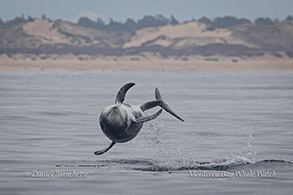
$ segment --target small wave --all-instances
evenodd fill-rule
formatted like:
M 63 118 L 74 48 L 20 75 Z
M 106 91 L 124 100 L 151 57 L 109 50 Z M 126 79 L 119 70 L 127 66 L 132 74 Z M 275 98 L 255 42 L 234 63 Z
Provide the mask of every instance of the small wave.
M 286 165 L 292 166 L 292 162 L 283 160 L 272 159 L 268 160 L 263 160 L 252 162 L 244 158 L 240 158 L 236 159 L 235 158 L 231 159 L 219 159 L 212 161 L 208 162 L 192 161 L 166 161 L 168 162 L 157 161 L 150 159 L 120 159 L 102 160 L 98 160 L 93 163 L 93 162 L 86 163 L 86 162 L 74 164 L 65 164 L 63 165 L 59 164 L 55 167 L 72 167 L 95 168 L 121 168 L 131 170 L 151 172 L 163 172 L 186 171 L 198 170 L 219 171 L 224 171 L 242 169 L 266 169 Z
M 236 169 L 243 169 L 250 168 L 248 169 L 260 168 L 265 169 L 281 165 L 292 165 L 292 163 L 288 161 L 280 160 L 263 160 L 253 163 L 246 161 L 238 161 L 232 162 L 228 159 L 221 159 L 223 160 L 218 160 L 210 162 L 186 162 L 184 163 L 185 165 L 181 166 L 181 163 L 176 163 L 171 166 L 165 165 L 154 165 L 149 167 L 135 168 L 134 169 L 134 170 L 147 171 L 153 172 L 178 171 L 187 171 L 198 170 L 219 171 L 226 171 Z
M 62 112 L 55 112 L 51 111 L 53 112 L 45 111 L 37 111 L 38 114 L 42 115 L 57 116 L 63 116 L 70 115 L 68 113 Z

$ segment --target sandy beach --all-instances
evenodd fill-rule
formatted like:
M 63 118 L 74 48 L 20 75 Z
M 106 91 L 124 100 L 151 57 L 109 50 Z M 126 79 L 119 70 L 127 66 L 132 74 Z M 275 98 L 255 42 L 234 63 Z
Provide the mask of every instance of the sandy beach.
M 0 71 L 38 70 L 57 71 L 199 71 L 216 72 L 261 71 L 293 71 L 293 59 L 283 55 L 283 57 L 278 57 L 269 55 L 265 55 L 260 57 L 234 57 L 212 56 L 205 57 L 203 56 L 190 56 L 182 57 L 171 56 L 166 58 L 159 55 L 147 53 L 135 56 L 100 56 L 78 55 L 79 56 L 71 55 L 44 55 L 22 54 L 8 55 L 4 54 L 0 55 Z

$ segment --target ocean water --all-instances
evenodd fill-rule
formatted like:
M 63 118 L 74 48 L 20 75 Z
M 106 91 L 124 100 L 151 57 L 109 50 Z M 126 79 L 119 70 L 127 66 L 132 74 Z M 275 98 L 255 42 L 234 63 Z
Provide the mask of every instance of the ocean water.
M 279 194 L 292 194 L 293 188 L 293 73 L 277 72 L 208 73 L 188 72 L 42 72 L 18 71 L 20 72 L 0 72 L 0 186 L 1 194 L 164 194 Z M 101 131 L 98 120 L 101 109 L 114 103 L 116 94 L 120 87 L 129 81 L 136 82 L 135 86 L 128 91 L 125 102 L 136 105 L 155 99 L 154 92 L 155 87 L 159 88 L 164 99 L 175 112 L 186 120 L 183 123 L 164 111 L 157 119 L 145 123 L 137 137 L 127 143 L 117 144 L 108 152 L 100 156 L 95 156 L 93 152 L 109 145 L 110 141 Z M 146 113 L 149 114 L 156 112 L 160 108 L 154 108 Z

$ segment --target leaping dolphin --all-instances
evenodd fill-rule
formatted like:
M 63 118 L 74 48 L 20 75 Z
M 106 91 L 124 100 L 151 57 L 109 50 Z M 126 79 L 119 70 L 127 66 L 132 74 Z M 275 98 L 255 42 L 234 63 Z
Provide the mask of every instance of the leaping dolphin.
M 134 138 L 139 132 L 143 125 L 143 123 L 149 121 L 158 117 L 161 113 L 163 109 L 168 112 L 179 120 L 185 121 L 180 117 L 164 102 L 160 93 L 156 87 L 155 92 L 155 96 L 156 100 L 152 101 L 146 102 L 138 106 L 131 105 L 123 103 L 125 98 L 125 95 L 128 90 L 136 84 L 134 83 L 127 83 L 119 90 L 116 96 L 115 104 L 107 107 L 101 112 L 99 120 L 100 125 L 103 132 L 112 142 L 107 148 L 94 152 L 94 154 L 99 155 L 103 154 L 113 147 L 117 143 L 122 143 L 127 142 Z M 148 116 L 144 116 L 143 112 L 159 105 L 162 109 L 153 114 Z

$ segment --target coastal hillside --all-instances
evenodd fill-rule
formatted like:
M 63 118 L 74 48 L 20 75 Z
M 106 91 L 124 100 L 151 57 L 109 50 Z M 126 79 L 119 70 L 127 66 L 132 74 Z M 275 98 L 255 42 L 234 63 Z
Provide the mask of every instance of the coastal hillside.
M 212 24 L 195 21 L 180 23 L 166 24 L 159 26 L 141 26 L 133 31 L 112 29 L 108 26 L 100 29 L 66 21 L 45 19 L 31 19 L 27 21 L 22 21 L 18 23 L 6 23 L 0 27 L 0 70 L 97 70 L 101 71 L 108 70 L 115 71 L 119 70 L 134 71 L 152 71 L 156 70 L 181 71 L 251 71 L 260 70 L 271 71 L 280 70 L 284 71 L 293 70 L 293 20 L 287 20 L 267 24 L 251 23 L 244 23 L 222 28 Z
M 136 55 L 142 53 L 156 53 L 165 56 L 188 56 L 192 55 L 209 56 L 215 55 L 228 56 L 259 56 L 267 54 L 280 56 L 285 55 L 292 57 L 293 49 L 293 21 L 286 21 L 275 23 L 270 25 L 252 24 L 246 24 L 234 26 L 230 28 L 211 28 L 210 25 L 194 21 L 175 25 L 168 25 L 157 27 L 151 27 L 139 29 L 134 32 L 117 32 L 113 31 L 109 32 L 81 26 L 81 25 L 65 21 L 57 20 L 57 21 L 34 19 L 34 20 L 4 28 L 0 28 L 0 54 L 17 54 L 21 53 L 32 54 L 57 54 L 92 55 L 115 56 Z

